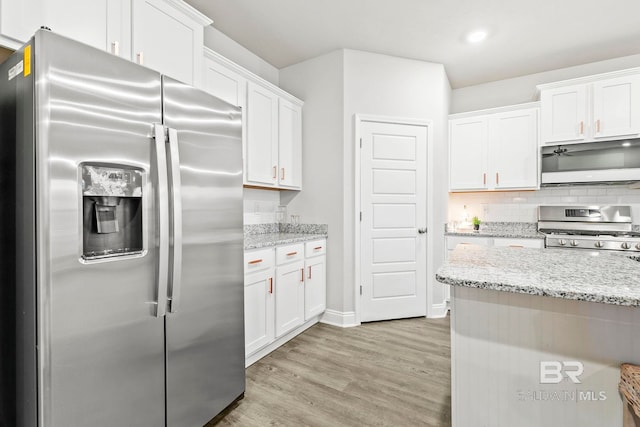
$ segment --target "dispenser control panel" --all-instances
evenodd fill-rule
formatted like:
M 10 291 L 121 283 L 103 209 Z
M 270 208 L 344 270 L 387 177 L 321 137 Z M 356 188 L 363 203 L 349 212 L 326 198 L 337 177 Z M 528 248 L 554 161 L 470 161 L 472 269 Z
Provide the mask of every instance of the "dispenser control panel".
M 82 166 L 82 183 L 84 196 L 106 196 L 129 197 L 140 197 L 142 193 L 142 171 L 133 168 L 129 169 L 104 166 L 90 165 L 86 164 Z

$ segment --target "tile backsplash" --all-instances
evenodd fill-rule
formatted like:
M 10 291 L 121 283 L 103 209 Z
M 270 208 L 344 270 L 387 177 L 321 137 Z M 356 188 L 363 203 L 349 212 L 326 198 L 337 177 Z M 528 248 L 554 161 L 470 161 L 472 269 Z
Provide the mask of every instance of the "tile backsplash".
M 280 203 L 280 192 L 276 191 L 244 188 L 243 192 L 244 224 L 268 224 L 276 222 L 276 210 Z
M 537 191 L 453 193 L 449 194 L 448 221 L 463 221 L 465 217 L 465 209 L 468 221 L 474 216 L 478 216 L 482 221 L 499 222 L 537 222 L 537 206 L 542 205 L 572 205 L 595 204 L 599 205 L 610 204 L 630 205 L 632 209 L 632 219 L 634 224 L 640 224 L 640 189 L 631 189 L 626 186 L 578 186 L 572 187 L 543 188 Z

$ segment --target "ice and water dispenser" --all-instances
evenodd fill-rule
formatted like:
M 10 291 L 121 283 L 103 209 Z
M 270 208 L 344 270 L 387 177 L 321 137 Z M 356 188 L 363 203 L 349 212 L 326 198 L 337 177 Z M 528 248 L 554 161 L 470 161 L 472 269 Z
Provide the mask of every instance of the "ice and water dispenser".
M 82 259 L 91 260 L 110 257 L 140 254 L 143 250 L 143 199 L 142 194 L 144 173 L 142 169 L 130 166 L 102 164 L 80 164 L 83 202 L 83 247 Z

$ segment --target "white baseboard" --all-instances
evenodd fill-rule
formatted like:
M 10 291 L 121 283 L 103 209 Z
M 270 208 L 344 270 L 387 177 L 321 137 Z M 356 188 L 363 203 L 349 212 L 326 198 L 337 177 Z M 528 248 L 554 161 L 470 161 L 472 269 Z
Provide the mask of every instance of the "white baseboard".
M 344 328 L 349 327 L 359 326 L 356 320 L 355 312 L 340 312 L 335 310 L 327 309 L 320 319 L 320 322 L 323 323 Z
M 441 318 L 446 317 L 447 313 L 448 313 L 449 309 L 448 303 L 446 301 L 440 304 L 435 304 L 431 306 L 431 309 L 427 317 L 430 318 Z

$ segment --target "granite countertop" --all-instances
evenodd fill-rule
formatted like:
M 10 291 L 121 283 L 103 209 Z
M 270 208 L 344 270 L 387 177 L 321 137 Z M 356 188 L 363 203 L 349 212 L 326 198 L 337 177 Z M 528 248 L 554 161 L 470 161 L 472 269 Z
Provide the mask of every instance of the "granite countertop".
M 277 232 L 273 233 L 269 233 L 245 235 L 244 242 L 244 246 L 245 250 L 255 249 L 295 243 L 327 238 L 327 233 L 322 233 L 318 234 L 308 233 L 282 232 Z
M 449 258 L 436 274 L 436 279 L 440 282 L 451 285 L 552 297 L 627 306 L 640 306 L 640 264 L 637 257 L 616 254 L 588 252 L 577 250 L 488 247 L 475 245 L 459 245 L 450 253 Z
M 544 239 L 545 237 L 543 234 L 536 231 L 524 230 L 481 230 L 477 231 L 465 231 L 445 232 L 445 236 L 453 236 L 476 237 L 520 238 L 529 239 Z
M 538 239 L 544 239 L 545 236 L 537 231 L 537 223 L 517 222 L 487 222 L 480 224 L 480 231 L 474 231 L 470 229 L 450 231 L 448 230 L 445 231 L 445 236 L 484 237 Z
M 328 226 L 325 224 L 301 224 L 279 223 L 269 223 L 265 224 L 253 224 L 244 226 L 244 249 L 247 250 L 269 247 L 309 241 L 320 239 L 326 239 L 328 236 Z

